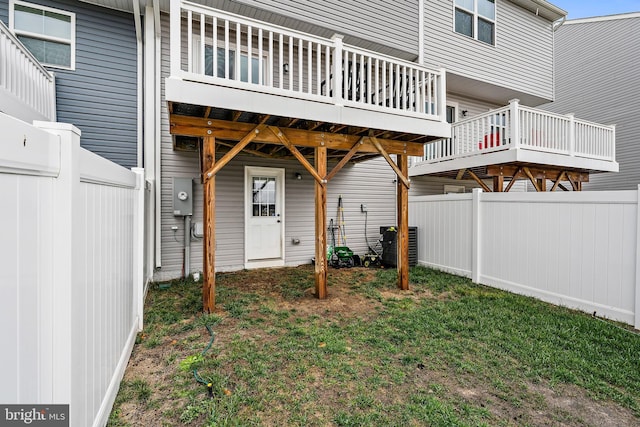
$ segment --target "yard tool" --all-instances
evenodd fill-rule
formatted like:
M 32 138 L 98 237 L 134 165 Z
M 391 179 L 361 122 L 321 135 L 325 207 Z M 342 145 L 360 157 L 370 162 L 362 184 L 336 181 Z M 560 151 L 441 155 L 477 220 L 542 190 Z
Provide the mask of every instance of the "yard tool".
M 362 264 L 364 267 L 377 266 L 381 266 L 382 253 L 381 236 L 374 245 L 370 244 L 367 233 L 368 211 L 365 205 L 361 205 L 361 210 L 365 215 L 365 223 L 364 228 L 365 240 L 368 247 L 368 253 L 362 257 Z
M 336 246 L 336 240 L 335 231 L 340 227 L 334 225 L 333 219 L 331 219 L 328 229 L 331 235 L 331 243 L 327 249 L 327 258 L 329 265 L 335 268 L 348 267 L 353 267 L 355 264 L 353 251 L 351 251 L 347 246 Z
M 339 236 L 338 243 L 342 246 L 347 246 L 347 237 L 346 232 L 344 211 L 342 195 L 339 195 L 338 203 L 338 207 L 337 220 L 339 224 Z

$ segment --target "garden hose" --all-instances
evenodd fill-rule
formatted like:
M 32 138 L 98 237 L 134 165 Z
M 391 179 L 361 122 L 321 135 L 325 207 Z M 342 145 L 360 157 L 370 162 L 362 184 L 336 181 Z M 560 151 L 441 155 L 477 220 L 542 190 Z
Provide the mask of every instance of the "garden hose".
M 196 381 L 207 386 L 209 397 L 213 397 L 213 385 L 211 381 L 207 381 L 200 376 L 197 368 L 193 368 L 193 374 Z M 205 325 L 211 337 L 209 343 L 201 353 L 201 356 L 204 356 L 211 348 L 215 338 L 215 336 L 212 329 L 209 325 Z

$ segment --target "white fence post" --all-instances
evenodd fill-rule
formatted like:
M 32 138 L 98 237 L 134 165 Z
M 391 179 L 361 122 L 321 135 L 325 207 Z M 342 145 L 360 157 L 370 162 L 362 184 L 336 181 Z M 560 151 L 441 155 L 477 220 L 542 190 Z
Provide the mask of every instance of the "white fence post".
M 481 249 L 480 251 L 482 234 L 481 233 L 480 214 L 480 206 L 482 191 L 482 189 L 477 188 L 473 189 L 472 198 L 472 242 L 471 249 L 472 253 L 471 270 L 471 278 L 474 283 L 480 283 Z
M 343 66 L 348 68 L 346 64 L 342 65 L 343 51 L 343 36 L 339 34 L 333 34 L 332 41 L 334 42 L 333 61 L 333 88 L 334 92 L 333 94 L 334 104 L 340 106 L 344 105 L 343 88 Z
M 143 326 L 144 285 L 145 287 L 144 256 L 144 239 L 145 235 L 144 231 L 145 215 L 144 207 L 145 195 L 145 181 L 143 168 L 131 168 L 136 175 L 136 188 L 134 206 L 134 222 L 133 243 L 133 252 L 134 258 L 133 267 L 134 305 L 134 312 L 138 319 L 138 329 L 142 332 Z
M 637 199 L 636 222 L 637 226 L 636 235 L 636 254 L 635 289 L 635 294 L 634 317 L 635 315 L 634 328 L 636 329 L 640 329 L 640 185 L 638 186 Z
M 519 108 L 519 99 L 513 99 L 509 101 L 510 105 L 511 143 L 512 148 L 518 148 L 520 144 L 520 131 Z
M 53 310 L 52 322 L 53 340 L 52 365 L 53 404 L 71 404 L 72 367 L 71 363 L 72 329 L 72 290 L 78 274 L 73 262 L 75 257 L 74 244 L 77 209 L 77 202 L 80 188 L 79 156 L 81 131 L 73 125 L 61 123 L 41 122 L 35 121 L 34 125 L 60 137 L 60 173 L 54 181 L 54 199 L 53 238 L 57 248 L 52 252 L 53 276 L 51 294 Z M 74 411 L 73 404 L 70 411 Z

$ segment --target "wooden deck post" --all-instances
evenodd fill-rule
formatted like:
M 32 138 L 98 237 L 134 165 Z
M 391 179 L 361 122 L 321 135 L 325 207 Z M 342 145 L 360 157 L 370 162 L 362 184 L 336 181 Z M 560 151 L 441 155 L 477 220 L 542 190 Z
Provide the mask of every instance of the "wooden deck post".
M 399 179 L 397 181 L 397 218 L 398 224 L 397 247 L 397 260 L 398 282 L 398 287 L 403 290 L 409 290 L 409 268 L 408 231 L 408 186 Z M 397 166 L 404 177 L 408 176 L 408 156 L 399 154 L 397 157 Z
M 326 217 L 326 206 L 327 200 L 326 187 L 326 183 L 315 181 L 315 232 L 316 236 L 315 255 L 315 265 L 314 270 L 316 295 L 318 299 L 323 299 L 327 298 L 327 270 L 326 247 L 327 232 Z M 326 176 L 327 170 L 327 151 L 326 147 L 317 147 L 315 150 L 315 167 L 318 175 L 322 177 Z
M 215 307 L 215 200 L 215 174 L 209 178 L 203 175 L 204 193 L 204 201 L 203 222 L 205 229 L 203 255 L 204 280 L 202 292 L 203 294 L 203 311 L 207 313 L 213 312 Z M 204 172 L 210 170 L 215 164 L 215 137 L 205 137 L 203 140 L 202 163 Z

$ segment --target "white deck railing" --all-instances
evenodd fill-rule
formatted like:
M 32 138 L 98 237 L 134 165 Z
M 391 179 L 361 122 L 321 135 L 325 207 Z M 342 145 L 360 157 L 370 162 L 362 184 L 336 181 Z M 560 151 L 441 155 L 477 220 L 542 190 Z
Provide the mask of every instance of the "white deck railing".
M 4 24 L 0 21 L 0 95 L 0 110 L 8 114 L 25 121 L 41 120 L 56 121 L 55 82 L 54 76 L 45 69 L 38 61 L 9 30 Z
M 184 1 L 171 2 L 171 75 L 183 79 L 241 89 L 360 108 L 438 120 L 445 116 L 445 78 L 443 70 L 434 71 L 414 63 L 343 44 L 341 35 L 328 39 L 269 24 Z
M 425 145 L 425 155 L 423 161 L 430 162 L 437 162 L 510 149 L 522 149 L 609 161 L 615 161 L 615 126 L 608 126 L 577 119 L 570 115 L 560 115 L 528 107 L 520 106 L 517 100 L 513 100 L 510 105 L 452 124 L 452 138 L 440 139 Z

